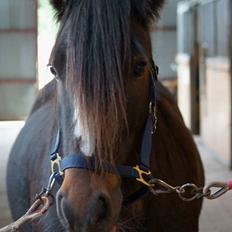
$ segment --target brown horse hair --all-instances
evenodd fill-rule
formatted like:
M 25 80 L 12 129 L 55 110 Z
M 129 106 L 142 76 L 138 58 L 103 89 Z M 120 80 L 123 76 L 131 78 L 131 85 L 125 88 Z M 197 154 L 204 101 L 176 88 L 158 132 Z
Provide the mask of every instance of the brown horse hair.
M 129 77 L 131 72 L 132 58 L 132 40 L 130 30 L 130 21 L 135 20 L 143 26 L 147 27 L 152 18 L 158 15 L 158 8 L 163 1 L 145 1 L 133 0 L 77 0 L 72 0 L 67 3 L 66 9 L 58 12 L 59 17 L 62 18 L 60 30 L 51 57 L 51 62 L 59 53 L 60 45 L 60 41 L 66 41 L 66 61 L 65 82 L 67 89 L 71 89 L 71 93 L 74 97 L 79 107 L 80 117 L 83 123 L 88 126 L 90 130 L 94 132 L 97 156 L 100 161 L 107 160 L 114 163 L 115 158 L 113 154 L 118 153 L 116 149 L 120 141 L 120 136 L 127 126 L 126 105 L 126 95 L 124 87 L 125 81 L 125 76 Z M 53 5 L 57 1 L 52 1 Z M 54 6 L 58 9 L 58 4 Z

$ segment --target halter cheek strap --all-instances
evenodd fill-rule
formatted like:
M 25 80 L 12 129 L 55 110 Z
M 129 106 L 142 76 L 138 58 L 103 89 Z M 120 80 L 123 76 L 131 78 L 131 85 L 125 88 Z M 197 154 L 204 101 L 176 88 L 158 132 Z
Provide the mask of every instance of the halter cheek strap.
M 140 161 L 135 167 L 123 165 L 113 165 L 109 163 L 105 162 L 102 165 L 104 172 L 114 174 L 123 177 L 127 178 L 134 179 L 139 182 L 143 187 L 124 200 L 123 205 L 127 206 L 143 196 L 149 191 L 149 187 L 153 187 L 149 182 L 153 177 L 150 170 L 150 159 L 152 148 L 152 140 L 154 131 L 156 128 L 156 101 L 155 80 L 157 80 L 157 74 L 158 68 L 154 66 L 151 78 L 150 89 L 150 96 L 149 113 L 146 122 L 140 150 Z M 67 155 L 62 158 L 59 154 L 59 150 L 61 138 L 61 134 L 60 130 L 58 130 L 55 143 L 51 153 L 50 152 L 51 166 L 51 170 L 52 174 L 57 182 L 61 185 L 62 184 L 64 172 L 68 169 L 75 168 L 93 171 L 97 169 L 96 164 L 96 160 L 94 156 L 90 157 L 86 157 L 83 153 L 76 153 Z

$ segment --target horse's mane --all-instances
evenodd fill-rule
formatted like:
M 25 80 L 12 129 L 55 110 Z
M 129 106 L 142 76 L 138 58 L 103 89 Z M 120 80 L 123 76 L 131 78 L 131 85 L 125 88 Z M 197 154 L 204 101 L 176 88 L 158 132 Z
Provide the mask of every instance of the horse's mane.
M 120 139 L 119 135 L 122 134 L 122 129 L 127 125 L 126 116 L 126 101 L 124 85 L 125 75 L 129 77 L 132 58 L 131 44 L 134 42 L 131 37 L 130 24 L 131 20 L 136 20 L 146 27 L 153 16 L 158 14 L 157 4 L 164 1 L 116 0 L 70 0 L 58 13 L 59 18 L 62 18 L 60 29 L 51 57 L 51 64 L 60 54 L 61 45 L 66 47 L 66 66 L 65 77 L 66 85 L 75 98 L 79 108 L 80 115 L 82 122 L 89 126 L 90 131 L 94 131 L 94 136 L 96 140 L 96 148 L 97 154 L 100 160 L 107 159 L 112 161 L 112 155 Z M 59 9 L 60 5 L 55 5 L 57 1 L 52 1 L 55 6 Z M 152 8 L 153 3 L 156 2 L 156 8 Z

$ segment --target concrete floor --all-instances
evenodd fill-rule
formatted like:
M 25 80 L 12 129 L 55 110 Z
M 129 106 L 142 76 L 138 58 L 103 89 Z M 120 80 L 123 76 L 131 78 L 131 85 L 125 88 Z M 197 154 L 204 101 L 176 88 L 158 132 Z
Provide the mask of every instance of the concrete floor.
M 204 202 L 203 209 L 200 220 L 200 232 L 227 232 L 232 231 L 232 191 L 215 200 L 205 200 Z M 206 179 L 206 184 L 215 181 L 220 181 L 224 182 L 225 181 L 232 180 L 232 172 L 228 171 L 228 168 L 219 162 L 213 152 L 208 149 L 204 144 L 201 139 L 197 138 L 196 141 L 204 164 Z
M 24 122 L 0 122 L 0 198 L 1 196 L 0 205 L 0 228 L 4 225 L 8 224 L 11 220 L 10 217 L 10 213 L 8 209 L 8 206 L 6 192 L 5 180 L 6 176 L 6 165 L 9 153 L 12 145 L 17 135 L 24 124 Z
M 205 199 L 202 214 L 200 220 L 200 232 L 227 232 L 232 231 L 232 192 L 230 192 L 225 195 L 219 199 L 212 201 Z M 14 122 L 10 124 L 8 123 L 0 122 L 0 192 L 1 196 L 0 207 L 0 228 L 4 225 L 8 224 L 11 220 L 8 208 L 6 193 L 5 181 L 6 165 L 8 155 L 11 147 L 19 131 L 23 125 L 23 122 Z M 232 172 L 229 172 L 226 167 L 221 164 L 217 161 L 216 156 L 211 153 L 205 146 L 199 137 L 195 139 L 197 143 L 200 151 L 205 168 L 206 174 L 206 182 L 208 183 L 212 181 L 224 181 L 232 179 Z

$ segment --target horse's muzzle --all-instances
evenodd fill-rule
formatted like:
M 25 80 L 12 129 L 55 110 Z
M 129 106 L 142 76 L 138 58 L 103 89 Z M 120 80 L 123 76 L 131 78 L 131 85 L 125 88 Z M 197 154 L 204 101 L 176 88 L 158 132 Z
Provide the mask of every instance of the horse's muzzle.
M 76 209 L 76 205 L 66 199 L 60 190 L 57 194 L 57 210 L 58 216 L 62 224 L 68 231 L 77 232 L 116 232 L 116 227 L 114 226 L 115 222 L 112 215 L 112 209 L 109 197 L 105 194 L 100 192 L 96 193 L 85 201 L 89 201 L 84 203 L 80 208 Z

